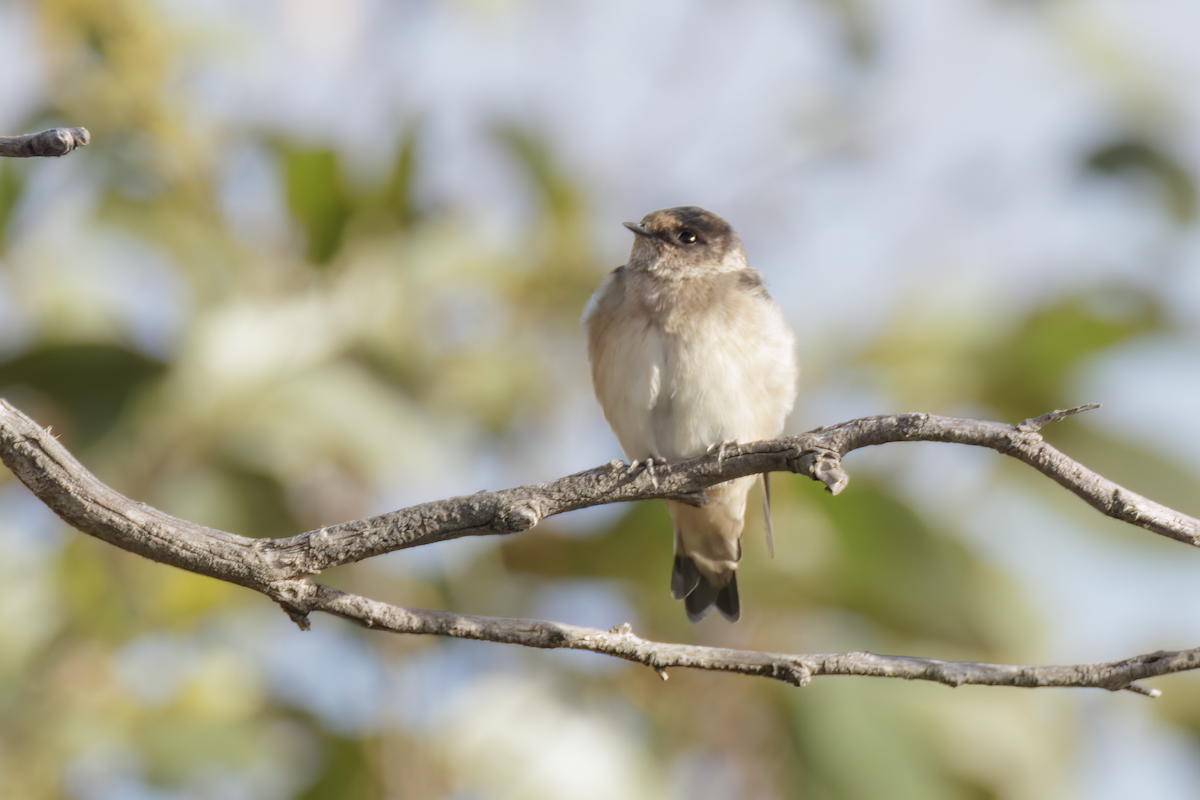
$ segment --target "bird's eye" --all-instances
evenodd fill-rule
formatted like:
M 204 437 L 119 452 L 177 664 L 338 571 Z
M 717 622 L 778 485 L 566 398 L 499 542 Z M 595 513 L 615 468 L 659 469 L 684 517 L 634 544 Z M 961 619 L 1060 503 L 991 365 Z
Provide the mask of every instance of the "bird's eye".
M 693 231 L 688 229 L 684 229 L 679 232 L 679 239 L 682 244 L 688 245 L 695 244 L 698 240 L 698 235 Z

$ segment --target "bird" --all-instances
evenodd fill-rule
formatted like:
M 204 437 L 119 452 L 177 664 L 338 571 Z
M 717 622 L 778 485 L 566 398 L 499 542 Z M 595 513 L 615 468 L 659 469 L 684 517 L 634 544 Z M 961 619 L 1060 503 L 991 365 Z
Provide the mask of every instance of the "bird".
M 629 261 L 606 276 L 587 303 L 583 316 L 593 388 L 607 421 L 633 469 L 686 460 L 737 443 L 779 437 L 796 399 L 798 371 L 794 335 L 782 310 L 766 292 L 761 274 L 749 267 L 740 238 L 726 220 L 700 207 L 686 206 L 653 211 L 637 223 L 622 223 L 635 235 Z M 715 608 L 731 623 L 740 617 L 737 574 L 747 497 L 757 476 L 746 476 L 707 489 L 707 502 L 699 507 L 675 500 L 666 501 L 673 528 L 674 555 L 670 588 L 674 599 L 683 600 L 688 619 L 695 624 Z M 764 510 L 769 496 L 763 474 Z

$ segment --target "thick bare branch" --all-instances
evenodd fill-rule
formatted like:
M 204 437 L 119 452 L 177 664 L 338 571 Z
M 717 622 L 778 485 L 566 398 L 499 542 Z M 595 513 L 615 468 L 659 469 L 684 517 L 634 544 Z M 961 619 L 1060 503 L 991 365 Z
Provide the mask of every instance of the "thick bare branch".
M 794 437 L 727 447 L 723 454 L 711 454 L 656 469 L 653 477 L 616 462 L 548 483 L 432 502 L 275 541 L 278 554 L 300 575 L 418 545 L 467 536 L 511 533 L 529 528 L 546 517 L 582 508 L 615 502 L 696 494 L 721 481 L 765 472 L 791 471 L 822 482 L 836 495 L 850 480 L 841 466 L 841 457 L 858 448 L 900 441 L 948 442 L 990 448 L 1026 463 L 1066 487 L 1106 515 L 1192 545 L 1200 544 L 1200 522 L 1127 490 L 1080 465 L 1044 441 L 1036 429 L 1025 430 L 1002 423 L 920 414 L 903 414 L 854 420 Z M 1036 418 L 1037 427 L 1078 412 L 1074 409 Z
M 90 143 L 90 133 L 83 127 L 55 128 L 35 133 L 12 137 L 0 136 L 0 157 L 59 157 L 67 154 L 80 147 L 85 146 Z
M 939 681 L 951 685 L 1072 686 L 1123 689 L 1154 695 L 1132 681 L 1200 667 L 1200 650 L 1152 654 L 1110 664 L 1040 667 L 964 663 L 857 653 L 834 655 L 778 655 L 649 642 L 623 629 L 606 632 L 542 621 L 494 619 L 397 608 L 314 584 L 307 577 L 324 569 L 404 548 L 466 536 L 505 534 L 528 529 L 550 515 L 607 503 L 667 497 L 699 498 L 707 487 L 738 477 L 772 471 L 791 471 L 822 481 L 835 495 L 849 482 L 840 458 L 858 448 L 898 441 L 939 441 L 987 447 L 1020 460 L 1060 483 L 1105 514 L 1194 546 L 1200 539 L 1200 522 L 1134 494 L 1083 467 L 1044 442 L 1037 429 L 1084 409 L 1051 413 L 1017 425 L 920 414 L 904 414 L 860 419 L 777 440 L 730 446 L 717 453 L 656 469 L 654 476 L 617 462 L 543 484 L 438 501 L 277 540 L 248 538 L 186 522 L 125 497 L 96 479 L 52 435 L 6 401 L 0 400 L 0 458 L 47 506 L 74 527 L 141 556 L 258 590 L 280 603 L 303 628 L 311 611 L 324 611 L 390 631 L 454 636 L 544 648 L 585 649 L 648 665 L 662 673 L 674 666 L 763 675 L 803 686 L 813 675 L 865 675 Z
M 415 546 L 467 536 L 506 534 L 526 530 L 545 518 L 581 508 L 617 502 L 681 496 L 695 498 L 712 485 L 738 477 L 773 471 L 793 471 L 824 483 L 835 495 L 849 483 L 840 458 L 858 448 L 900 441 L 935 441 L 986 447 L 1022 461 L 1066 487 L 1106 515 L 1191 545 L 1200 544 L 1200 522 L 1130 491 L 1085 468 L 1045 442 L 1037 431 L 1000 423 L 915 413 L 857 419 L 793 437 L 726 447 L 723 452 L 656 468 L 654 477 L 616 461 L 551 482 L 430 502 L 281 539 L 252 539 L 184 522 L 119 494 L 88 473 L 53 436 L 7 402 L 0 399 L 0 459 L 53 510 L 73 526 L 143 556 L 259 589 L 266 583 L 305 577 L 332 567 Z M 1021 423 L 1036 428 L 1078 412 L 1071 408 Z M 228 563 L 243 564 L 231 578 Z

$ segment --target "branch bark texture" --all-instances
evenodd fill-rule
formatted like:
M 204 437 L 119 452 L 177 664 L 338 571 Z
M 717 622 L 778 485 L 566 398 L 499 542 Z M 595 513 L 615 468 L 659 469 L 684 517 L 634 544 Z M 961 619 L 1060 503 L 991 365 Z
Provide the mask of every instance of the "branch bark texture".
M 1145 655 L 1113 663 L 1066 666 L 1021 666 L 938 661 L 922 658 L 856 653 L 829 655 L 784 655 L 655 642 L 638 638 L 625 625 L 605 631 L 543 621 L 492 618 L 399 608 L 321 586 L 310 578 L 323 570 L 401 549 L 467 536 L 510 534 L 528 529 L 547 517 L 586 507 L 618 502 L 669 497 L 702 504 L 705 488 L 737 477 L 775 471 L 795 472 L 821 482 L 835 495 L 848 484 L 841 457 L 858 448 L 900 441 L 934 441 L 986 447 L 1022 461 L 1063 486 L 1106 515 L 1191 545 L 1200 544 L 1200 522 L 1127 490 L 1080 465 L 1043 441 L 1040 427 L 1094 406 L 1051 413 L 1016 425 L 922 414 L 902 414 L 859 419 L 776 440 L 727 446 L 723 451 L 648 471 L 619 461 L 542 484 L 441 500 L 280 539 L 256 539 L 209 528 L 176 518 L 119 494 L 92 475 L 50 433 L 6 401 L 0 400 L 0 459 L 46 505 L 73 527 L 140 556 L 257 590 L 279 603 L 301 627 L 308 628 L 308 614 L 318 610 L 396 633 L 440 635 L 536 647 L 590 650 L 650 666 L 665 678 L 668 668 L 685 667 L 771 677 L 802 687 L 816 675 L 860 675 L 934 681 L 950 685 L 1065 686 L 1124 689 L 1153 696 L 1158 692 L 1133 683 L 1143 678 L 1200 668 L 1200 649 Z
M 60 157 L 90 143 L 90 134 L 86 128 L 80 127 L 54 128 L 36 133 L 9 137 L 0 135 L 0 157 Z

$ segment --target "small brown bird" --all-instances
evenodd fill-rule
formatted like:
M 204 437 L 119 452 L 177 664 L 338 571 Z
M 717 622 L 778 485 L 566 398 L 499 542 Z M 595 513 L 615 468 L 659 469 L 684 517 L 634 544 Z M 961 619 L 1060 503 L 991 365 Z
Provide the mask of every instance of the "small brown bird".
M 729 444 L 779 437 L 795 399 L 797 373 L 793 335 L 782 312 L 764 289 L 761 275 L 748 267 L 739 237 L 723 219 L 698 207 L 680 207 L 652 212 L 639 223 L 623 223 L 636 235 L 629 262 L 608 275 L 589 301 L 583 317 L 595 394 L 627 458 L 634 462 L 681 461 Z M 688 618 L 696 623 L 715 606 L 731 622 L 741 615 L 736 580 L 747 496 L 755 477 L 745 477 L 710 488 L 703 508 L 666 500 L 674 528 L 674 560 L 671 588 L 674 599 L 684 599 Z

